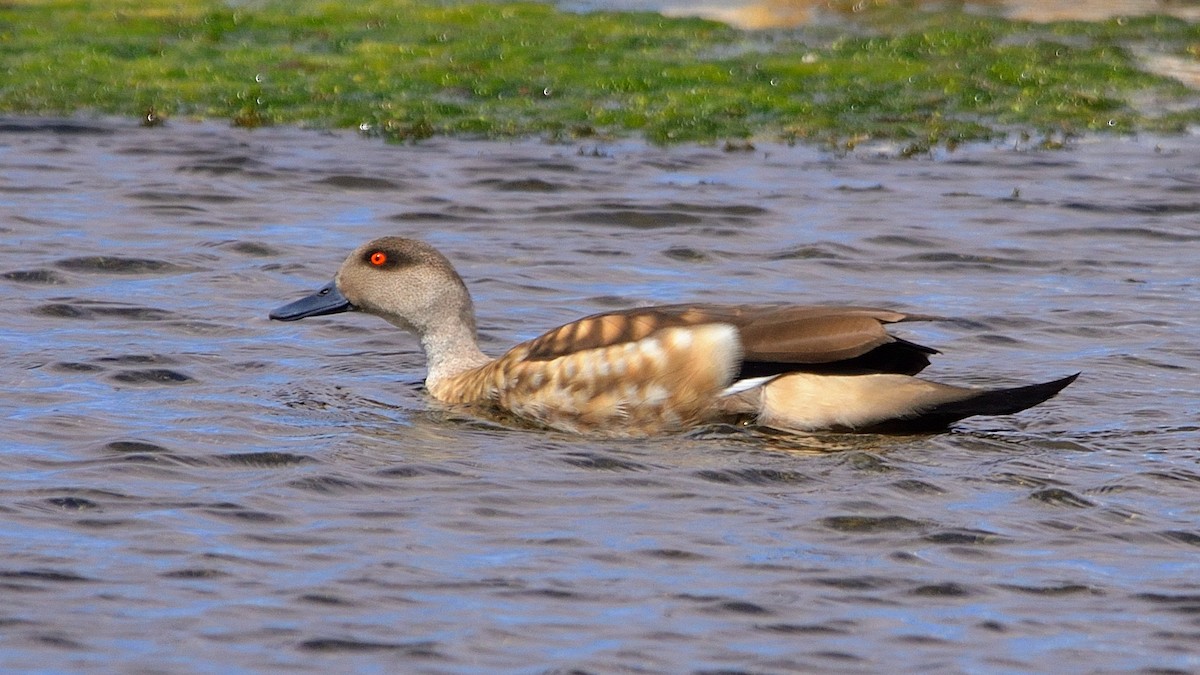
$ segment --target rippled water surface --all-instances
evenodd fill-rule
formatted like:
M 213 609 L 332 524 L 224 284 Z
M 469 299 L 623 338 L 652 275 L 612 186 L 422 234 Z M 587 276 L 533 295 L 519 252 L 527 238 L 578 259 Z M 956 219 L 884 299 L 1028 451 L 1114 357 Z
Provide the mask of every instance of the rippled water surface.
M 1200 671 L 1200 327 L 1200 137 L 1087 140 L 1058 153 L 978 145 L 936 158 L 831 157 L 813 149 L 762 145 L 755 150 L 453 141 L 398 147 L 345 134 L 178 123 L 151 130 L 110 122 L 0 120 L 0 270 L 4 443 L 0 461 L 0 665 L 6 670 L 484 672 L 589 672 Z M 440 410 L 421 390 L 423 361 L 414 341 L 372 316 L 344 315 L 288 324 L 268 322 L 268 310 L 325 284 L 349 248 L 383 233 L 425 237 L 447 252 L 475 293 L 485 349 L 493 352 L 585 313 L 642 302 L 828 301 L 891 306 L 953 319 L 904 327 L 901 334 L 944 350 L 927 374 L 952 383 L 1013 383 L 1085 372 L 1061 397 L 1018 416 L 971 420 L 940 436 L 781 436 L 724 427 L 650 441 L 604 441 L 497 425 Z

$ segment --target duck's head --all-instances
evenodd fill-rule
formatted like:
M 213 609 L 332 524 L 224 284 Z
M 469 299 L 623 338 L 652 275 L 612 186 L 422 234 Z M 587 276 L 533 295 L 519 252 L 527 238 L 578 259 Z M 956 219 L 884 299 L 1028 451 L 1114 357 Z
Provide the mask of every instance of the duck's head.
M 464 283 L 446 257 L 425 242 L 399 237 L 382 237 L 362 245 L 351 253 L 342 264 L 333 281 L 311 295 L 273 310 L 269 316 L 273 320 L 288 321 L 349 311 L 360 311 L 378 316 L 400 327 L 423 336 L 440 325 L 456 322 L 474 332 L 474 315 L 471 299 Z

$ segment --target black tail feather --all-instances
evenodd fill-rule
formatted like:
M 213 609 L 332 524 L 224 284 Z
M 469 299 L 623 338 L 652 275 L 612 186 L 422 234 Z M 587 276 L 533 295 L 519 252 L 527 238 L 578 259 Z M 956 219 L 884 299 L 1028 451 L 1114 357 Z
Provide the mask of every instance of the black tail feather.
M 1004 415 L 1016 413 L 1039 404 L 1051 398 L 1077 379 L 1079 372 L 1066 377 L 1043 383 L 1003 389 L 982 390 L 975 396 L 934 406 L 908 418 L 891 420 L 870 430 L 886 433 L 911 433 L 936 431 L 964 418 L 980 415 Z

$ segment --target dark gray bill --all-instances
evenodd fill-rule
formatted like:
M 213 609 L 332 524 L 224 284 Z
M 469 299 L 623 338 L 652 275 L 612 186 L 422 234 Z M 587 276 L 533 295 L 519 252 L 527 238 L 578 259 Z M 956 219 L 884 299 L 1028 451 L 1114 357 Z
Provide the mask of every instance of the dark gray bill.
M 316 292 L 296 301 L 275 309 L 269 315 L 269 319 L 284 321 L 293 321 L 309 317 L 352 311 L 358 309 L 345 298 L 337 288 L 335 282 L 331 282 Z

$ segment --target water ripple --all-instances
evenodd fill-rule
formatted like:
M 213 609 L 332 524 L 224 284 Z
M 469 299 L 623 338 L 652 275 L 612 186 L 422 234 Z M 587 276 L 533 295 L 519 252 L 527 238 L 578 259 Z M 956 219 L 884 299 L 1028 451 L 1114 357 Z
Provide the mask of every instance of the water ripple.
M 10 293 L 0 318 L 5 452 L 0 455 L 5 670 L 297 670 L 475 672 L 708 672 L 1038 671 L 1062 662 L 1083 671 L 1195 671 L 1200 643 L 1187 623 L 1200 609 L 1196 580 L 1200 338 L 1195 320 L 1197 138 L 1086 139 L 1061 154 L 976 146 L 917 161 L 827 156 L 809 147 L 768 147 L 742 152 L 600 143 L 582 148 L 522 141 L 494 144 L 440 139 L 401 147 L 339 134 L 175 122 L 152 130 L 106 121 L 0 120 L 0 284 Z M 926 374 L 958 384 L 1019 383 L 1082 369 L 1084 377 L 1054 401 L 1018 416 L 971 420 L 942 435 L 785 435 L 732 423 L 647 441 L 611 442 L 560 434 L 433 403 L 424 391 L 419 345 L 385 323 L 357 313 L 283 325 L 266 319 L 270 309 L 322 286 L 350 247 L 381 233 L 427 237 L 453 258 L 474 295 L 484 347 L 492 353 L 580 314 L 655 302 L 831 302 L 890 307 L 948 318 L 896 325 L 898 334 L 942 350 Z

